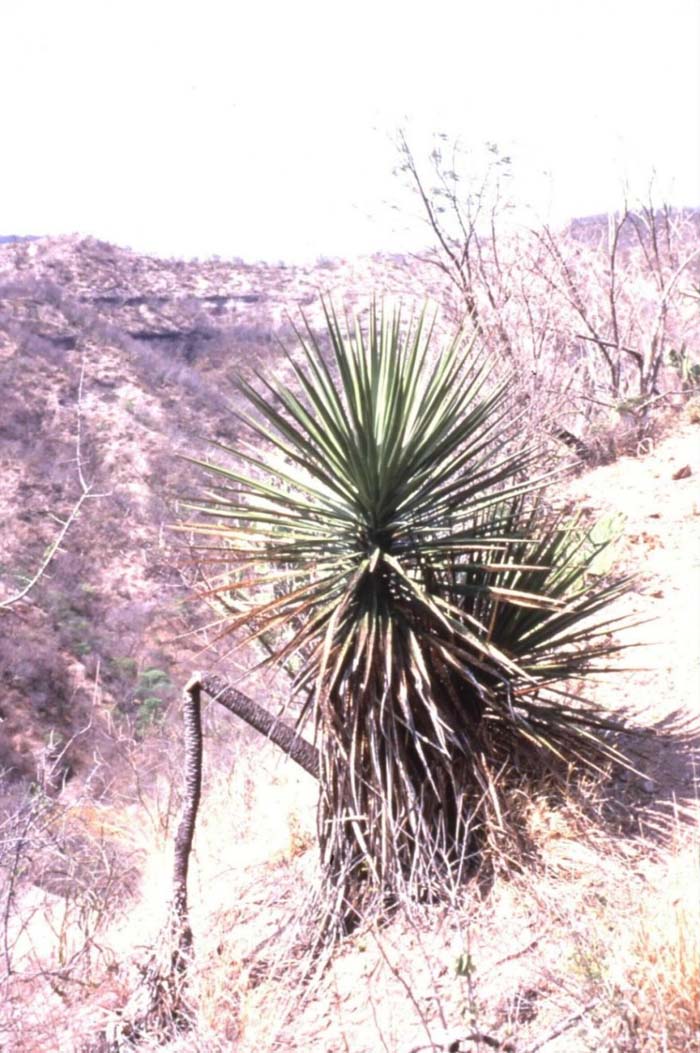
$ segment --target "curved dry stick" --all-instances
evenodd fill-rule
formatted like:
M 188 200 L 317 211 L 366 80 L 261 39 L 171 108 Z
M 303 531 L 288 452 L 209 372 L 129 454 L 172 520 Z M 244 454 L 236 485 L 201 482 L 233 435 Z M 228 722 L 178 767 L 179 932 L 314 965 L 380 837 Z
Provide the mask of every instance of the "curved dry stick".
M 172 964 L 175 971 L 181 971 L 185 964 L 183 958 L 191 949 L 192 937 L 188 914 L 187 889 L 189 862 L 201 794 L 203 742 L 201 720 L 201 690 L 267 737 L 312 776 L 318 779 L 319 769 L 318 751 L 291 726 L 274 716 L 221 678 L 212 674 L 194 673 L 186 685 L 183 694 L 183 710 L 185 757 L 185 781 L 183 807 L 178 826 L 174 846 L 172 916 L 174 943 Z
M 175 954 L 178 958 L 191 947 L 192 935 L 188 917 L 187 887 L 189 860 L 201 795 L 202 769 L 201 686 L 199 674 L 194 674 L 185 687 L 183 695 L 183 712 L 185 755 L 185 782 L 183 807 L 176 834 L 174 849 L 173 876 L 173 922 L 176 927 L 177 947 Z
M 201 723 L 201 688 L 199 674 L 193 674 L 183 690 L 184 745 L 185 749 L 183 804 L 175 839 L 170 913 L 148 960 L 140 967 L 141 979 L 126 1004 L 99 1035 L 95 1044 L 86 1048 L 91 1053 L 118 1053 L 132 1049 L 146 1034 L 157 1034 L 162 1039 L 175 1038 L 191 1026 L 192 1016 L 186 993 L 192 946 L 192 933 L 188 916 L 187 886 L 190 856 L 201 795 L 203 741 Z
M 190 856 L 201 795 L 203 740 L 201 722 L 201 690 L 205 692 L 231 712 L 267 737 L 308 773 L 319 778 L 319 752 L 292 727 L 266 710 L 218 676 L 194 673 L 184 688 L 183 707 L 185 756 L 185 781 L 183 806 L 175 838 L 173 872 L 172 911 L 168 924 L 161 934 L 159 944 L 142 970 L 142 981 L 127 1005 L 100 1037 L 100 1043 L 93 1051 L 117 1053 L 150 1032 L 174 1037 L 188 1029 L 191 1019 L 185 993 L 192 948 L 192 931 L 189 923 L 187 887 Z
M 10 607 L 23 599 L 37 583 L 44 574 L 60 547 L 65 537 L 73 523 L 77 518 L 85 501 L 93 495 L 89 487 L 83 491 L 74 505 L 57 536 L 50 546 L 33 577 L 20 591 L 0 602 L 0 609 L 5 609 Z
M 79 515 L 83 505 L 88 499 L 107 497 L 108 493 L 93 493 L 93 483 L 86 481 L 83 470 L 82 447 L 82 404 L 85 364 L 85 360 L 83 355 L 80 372 L 78 390 L 77 408 L 76 459 L 77 472 L 81 492 L 67 518 L 62 524 L 59 533 L 47 550 L 37 570 L 31 579 L 21 590 L 0 602 L 0 610 L 8 609 L 26 597 L 43 576 L 59 550 L 62 543 L 72 525 Z

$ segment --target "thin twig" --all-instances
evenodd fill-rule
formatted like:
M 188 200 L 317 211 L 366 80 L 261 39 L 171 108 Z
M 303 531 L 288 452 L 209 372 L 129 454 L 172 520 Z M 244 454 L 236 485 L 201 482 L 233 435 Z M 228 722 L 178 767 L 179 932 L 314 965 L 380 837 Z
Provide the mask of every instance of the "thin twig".
M 551 1029 L 523 1049 L 520 1053 L 536 1053 L 549 1042 L 563 1033 L 570 1028 L 576 1023 L 587 1013 L 599 1003 L 600 999 L 596 998 L 589 1001 L 582 1007 L 563 1019 Z
M 99 498 L 108 496 L 108 492 L 97 494 L 93 492 L 93 483 L 86 480 L 83 470 L 82 449 L 82 405 L 85 363 L 83 358 L 81 365 L 78 388 L 76 437 L 76 466 L 81 493 L 64 523 L 57 537 L 49 547 L 37 571 L 25 587 L 10 597 L 0 601 L 0 609 L 6 609 L 20 601 L 31 591 L 45 573 L 61 545 L 70 528 L 78 516 L 85 501 L 89 498 Z
M 436 1049 L 436 1044 L 433 1039 L 428 1021 L 417 999 L 411 986 L 405 978 L 399 968 L 392 963 L 384 947 L 375 930 L 373 929 L 369 931 L 376 944 L 378 950 L 385 963 L 396 980 L 400 983 L 407 995 L 425 1032 L 430 1046 L 421 1048 Z
M 0 609 L 8 608 L 23 599 L 37 583 L 46 571 L 72 524 L 78 516 L 83 504 L 88 497 L 92 496 L 89 488 L 82 492 L 78 500 L 74 506 L 57 537 L 48 550 L 38 569 L 32 578 L 22 590 L 7 599 L 0 601 Z

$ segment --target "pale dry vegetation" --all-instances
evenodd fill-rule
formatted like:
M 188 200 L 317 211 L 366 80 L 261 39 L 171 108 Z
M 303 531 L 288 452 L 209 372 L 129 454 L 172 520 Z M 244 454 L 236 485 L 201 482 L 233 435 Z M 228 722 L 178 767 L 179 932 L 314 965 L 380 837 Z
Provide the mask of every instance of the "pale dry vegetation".
M 638 705 L 651 725 L 684 708 L 692 717 L 698 696 L 698 424 L 693 408 L 700 386 L 700 320 L 697 213 L 630 204 L 612 218 L 563 231 L 510 226 L 499 195 L 465 196 L 438 154 L 429 177 L 413 162 L 427 201 L 441 201 L 432 221 L 433 247 L 416 258 L 319 265 L 319 270 L 142 259 L 98 242 L 24 243 L 3 247 L 0 299 L 0 369 L 6 395 L 0 429 L 3 456 L 1 599 L 27 584 L 76 498 L 75 425 L 81 362 L 86 364 L 82 402 L 84 467 L 105 497 L 88 505 L 30 597 L 1 616 L 0 766 L 4 769 L 0 847 L 0 1048 L 31 1053 L 95 1050 L 140 983 L 140 970 L 165 925 L 182 770 L 177 698 L 204 638 L 189 636 L 196 614 L 173 603 L 203 581 L 186 552 L 176 559 L 164 531 L 188 477 L 171 453 L 208 435 L 232 441 L 228 380 L 237 365 L 280 365 L 276 339 L 300 304 L 316 324 L 320 291 L 336 290 L 352 309 L 372 287 L 405 297 L 424 291 L 444 305 L 446 322 L 470 314 L 498 367 L 516 368 L 513 400 L 533 429 L 592 464 L 634 454 L 579 477 L 566 496 L 586 516 L 626 517 L 618 561 L 638 578 L 620 613 L 658 619 L 633 631 L 629 666 L 648 666 L 596 689 L 608 705 Z M 213 705 L 205 719 L 205 785 L 190 875 L 190 918 L 195 940 L 187 997 L 192 1026 L 180 1036 L 141 1035 L 137 1048 L 202 1051 L 461 1051 L 663 1053 L 700 1050 L 700 887 L 695 746 L 691 736 L 664 751 L 653 741 L 639 761 L 643 774 L 607 786 L 592 779 L 566 799 L 529 794 L 513 804 L 531 849 L 485 880 L 454 889 L 447 902 L 418 905 L 389 919 L 370 914 L 331 952 L 317 943 L 318 855 L 315 782 Z M 262 702 L 283 700 L 284 683 L 250 679 L 245 689 Z
M 510 160 L 490 145 L 486 161 L 438 138 L 430 157 L 423 163 L 403 135 L 399 140 L 402 174 L 426 222 L 430 247 L 416 257 L 417 272 L 412 276 L 430 286 L 430 275 L 439 274 L 445 312 L 454 318 L 471 317 L 494 358 L 515 370 L 518 381 L 513 395 L 519 407 L 527 410 L 530 427 L 547 430 L 590 464 L 611 459 L 650 441 L 669 407 L 678 407 L 700 382 L 700 310 L 700 215 L 696 209 L 676 209 L 655 199 L 653 182 L 644 201 L 625 198 L 617 212 L 573 222 L 565 230 L 554 229 L 514 205 L 510 188 Z
M 545 798 L 523 801 L 522 814 L 539 854 L 487 885 L 456 889 L 450 903 L 415 908 L 391 921 L 368 917 L 330 958 L 314 959 L 315 924 L 312 900 L 316 877 L 313 782 L 268 748 L 250 740 L 231 752 L 228 718 L 210 714 L 207 723 L 208 774 L 191 878 L 191 917 L 196 957 L 188 989 L 193 1024 L 179 1040 L 155 1033 L 142 1037 L 136 1048 L 212 1051 L 269 1049 L 343 1051 L 476 1050 L 631 1051 L 692 1050 L 700 1048 L 700 918 L 697 838 L 680 816 L 666 825 L 664 836 L 614 832 L 599 819 L 605 804 L 593 782 L 586 800 L 557 806 Z M 100 1049 L 99 1036 L 114 1021 L 139 982 L 139 968 L 164 923 L 179 769 L 174 742 L 153 740 L 135 761 L 142 767 L 147 756 L 154 769 L 146 779 L 124 765 L 125 794 L 99 805 L 90 799 L 28 802 L 3 829 L 3 876 L 18 883 L 5 882 L 4 915 L 3 1036 L 8 1048 L 33 1051 Z M 140 800 L 128 786 L 145 782 Z

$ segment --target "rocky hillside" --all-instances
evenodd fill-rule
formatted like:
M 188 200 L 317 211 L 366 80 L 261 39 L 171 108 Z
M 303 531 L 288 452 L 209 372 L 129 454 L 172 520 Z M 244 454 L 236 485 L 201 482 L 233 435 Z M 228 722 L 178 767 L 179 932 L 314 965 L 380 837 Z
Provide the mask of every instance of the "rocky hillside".
M 230 443 L 235 434 L 233 374 L 286 369 L 279 341 L 294 345 L 294 325 L 321 323 L 321 294 L 350 310 L 365 311 L 372 293 L 420 303 L 427 294 L 442 305 L 448 326 L 470 309 L 494 364 L 513 371 L 513 403 L 527 410 L 530 427 L 540 425 L 579 454 L 619 452 L 649 432 L 649 408 L 665 407 L 668 393 L 699 381 L 696 213 L 655 221 L 669 244 L 650 256 L 647 236 L 625 254 L 625 282 L 611 272 L 600 217 L 553 242 L 551 232 L 493 246 L 466 244 L 465 271 L 438 250 L 422 259 L 380 256 L 352 261 L 325 259 L 306 267 L 218 260 L 190 261 L 148 258 L 87 237 L 27 238 L 0 243 L 0 375 L 5 400 L 0 421 L 0 615 L 3 631 L 0 646 L 0 769 L 11 778 L 33 779 L 48 737 L 66 744 L 66 771 L 83 768 L 106 713 L 141 730 L 163 714 L 201 641 L 181 635 L 198 622 L 192 607 L 181 606 L 196 573 L 169 531 L 178 498 L 191 492 L 193 473 L 176 455 L 201 453 L 207 438 Z M 650 348 L 657 364 L 639 373 L 654 391 L 640 397 L 635 363 L 645 358 L 633 341 Z M 44 574 L 27 590 L 71 516 L 71 524 Z M 646 218 L 643 211 L 623 229 L 628 240 Z M 71 742 L 78 729 L 89 724 L 90 730 Z M 617 338 L 619 364 L 609 349 Z M 592 245 L 582 257 L 581 237 Z
M 86 1050 L 140 984 L 144 946 L 155 944 L 163 919 L 182 752 L 177 728 L 167 722 L 185 680 L 202 662 L 205 613 L 187 598 L 202 581 L 183 536 L 170 530 L 196 479 L 178 454 L 201 454 L 209 437 L 229 443 L 236 434 L 234 373 L 287 368 L 279 346 L 302 311 L 316 323 L 322 291 L 361 308 L 373 290 L 442 294 L 434 274 L 398 258 L 320 262 L 315 268 L 153 260 L 87 238 L 20 240 L 0 246 L 0 674 L 0 804 L 11 803 L 3 817 L 0 1047 L 39 1053 Z M 616 783 L 611 800 L 529 801 L 527 817 L 539 856 L 484 888 L 474 882 L 450 904 L 426 904 L 389 925 L 372 923 L 345 942 L 314 986 L 305 982 L 316 944 L 306 901 L 316 873 L 315 786 L 256 736 L 253 749 L 229 715 L 207 712 L 204 795 L 191 874 L 197 1013 L 192 1032 L 165 1049 L 216 1053 L 268 1049 L 407 1053 L 419 1050 L 482 1049 L 647 1053 L 700 1049 L 700 921 L 697 914 L 697 845 L 683 820 L 697 803 L 697 750 L 652 741 L 642 780 Z M 698 684 L 698 568 L 694 540 L 700 508 L 698 410 L 680 393 L 666 439 L 649 430 L 627 456 L 565 483 L 571 507 L 624 533 L 614 558 L 636 581 L 619 614 L 642 620 L 632 635 L 632 670 L 596 689 L 611 706 L 629 704 L 660 725 L 680 707 L 692 721 Z M 634 802 L 644 836 L 611 823 L 620 800 Z M 48 795 L 22 792 L 39 777 Z M 586 343 L 567 348 L 584 356 Z
M 127 720 L 137 733 L 164 713 L 200 644 L 192 638 L 178 639 L 197 620 L 192 609 L 178 605 L 190 592 L 193 573 L 169 529 L 177 499 L 191 487 L 192 473 L 176 455 L 202 452 L 204 436 L 227 442 L 236 431 L 231 411 L 234 372 L 273 364 L 280 356 L 278 343 L 305 314 L 318 317 L 320 292 L 336 293 L 351 307 L 375 287 L 397 287 L 405 277 L 400 260 L 367 260 L 354 265 L 323 260 L 317 268 L 151 259 L 92 239 L 70 237 L 15 241 L 0 246 L 0 381 L 5 398 L 0 423 L 0 592 L 2 631 L 0 646 L 0 769 L 11 779 L 33 779 L 50 736 L 65 745 L 66 772 L 84 772 L 98 740 L 109 750 L 106 719 Z M 35 585 L 22 596 L 82 496 L 81 505 L 55 555 Z

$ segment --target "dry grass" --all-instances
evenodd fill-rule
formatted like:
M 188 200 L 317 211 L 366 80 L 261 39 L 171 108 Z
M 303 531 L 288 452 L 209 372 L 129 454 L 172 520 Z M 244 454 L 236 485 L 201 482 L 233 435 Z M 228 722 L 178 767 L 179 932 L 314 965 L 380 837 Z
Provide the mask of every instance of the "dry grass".
M 34 1051 L 72 1050 L 101 1030 L 138 984 L 139 972 L 168 917 L 173 820 L 177 807 L 180 747 L 178 730 L 163 730 L 132 750 L 119 788 L 101 802 L 69 789 L 59 801 L 26 796 L 11 809 L 0 838 L 2 941 L 0 971 L 0 1047 Z M 210 1035 L 203 1048 L 212 1048 L 214 1031 L 222 1041 L 239 1033 L 242 1008 L 240 990 L 272 968 L 284 944 L 279 930 L 290 932 L 290 919 L 306 901 L 314 835 L 313 781 L 267 747 L 231 742 L 232 721 L 210 712 L 207 722 L 207 775 L 190 880 L 191 913 L 197 951 L 197 966 L 192 975 L 192 994 L 197 1007 L 197 1034 Z
M 591 817 L 604 803 L 600 788 L 590 787 L 585 809 L 571 801 L 554 808 L 542 798 L 529 800 L 523 814 L 539 858 L 520 871 L 497 877 L 489 887 L 467 886 L 445 906 L 421 907 L 390 919 L 367 918 L 356 934 L 338 947 L 327 969 L 314 973 L 309 955 L 314 936 L 311 894 L 316 874 L 312 780 L 257 744 L 227 747 L 230 720 L 211 714 L 208 729 L 208 773 L 192 871 L 191 899 L 196 958 L 189 992 L 195 1015 L 193 1030 L 165 1049 L 207 1051 L 300 1050 L 407 1053 L 411 1050 L 607 1051 L 637 1053 L 700 1049 L 700 873 L 697 832 L 679 820 L 671 823 L 665 844 L 615 834 Z M 33 859 L 49 859 L 54 833 L 88 845 L 92 880 L 64 896 L 21 880 L 13 916 L 21 926 L 11 930 L 13 976 L 4 976 L 3 1048 L 38 1052 L 79 1050 L 126 1001 L 138 978 L 138 970 L 166 917 L 172 808 L 160 780 L 177 780 L 177 752 L 171 748 L 171 771 L 159 773 L 147 798 L 99 806 L 86 800 L 51 806 L 32 826 Z M 109 885 L 107 848 L 141 864 L 138 889 Z M 141 1050 L 158 1049 L 158 1035 L 142 1040 Z M 80 857 L 69 853 L 76 876 Z

